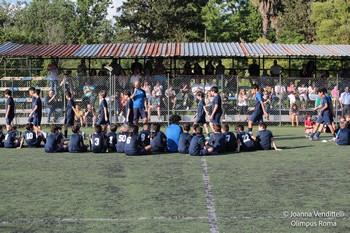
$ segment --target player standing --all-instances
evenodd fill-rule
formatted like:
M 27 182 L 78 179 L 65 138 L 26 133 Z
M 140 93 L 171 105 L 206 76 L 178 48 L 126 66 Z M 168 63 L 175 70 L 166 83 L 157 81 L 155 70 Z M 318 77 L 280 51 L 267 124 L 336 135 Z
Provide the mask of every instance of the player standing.
M 248 132 L 252 135 L 253 125 L 254 122 L 263 123 L 263 115 L 268 116 L 264 106 L 264 101 L 262 95 L 263 94 L 259 91 L 259 87 L 257 84 L 253 84 L 252 89 L 252 94 L 255 95 L 254 110 L 250 116 L 248 118 Z

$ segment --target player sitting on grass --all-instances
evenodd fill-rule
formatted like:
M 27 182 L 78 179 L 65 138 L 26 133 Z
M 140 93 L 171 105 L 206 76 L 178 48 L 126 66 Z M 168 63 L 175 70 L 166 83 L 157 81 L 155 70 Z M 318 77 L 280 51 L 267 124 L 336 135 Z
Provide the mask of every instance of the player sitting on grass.
M 242 125 L 237 125 L 235 129 L 236 129 L 237 135 L 237 142 L 238 140 L 237 150 L 238 152 L 243 151 L 251 151 L 255 150 L 255 143 L 250 134 L 244 131 L 244 126 Z
M 33 124 L 29 123 L 26 126 L 26 131 L 25 131 L 23 136 L 25 136 L 21 139 L 20 146 L 18 147 L 22 148 L 24 141 L 25 140 L 28 147 L 33 148 L 37 148 L 41 147 L 41 144 L 42 140 L 45 144 L 46 142 L 45 137 L 44 137 L 42 132 L 40 131 L 34 131 L 34 127 Z
M 181 121 L 181 117 L 178 115 L 174 114 L 169 117 L 169 124 L 170 124 L 166 129 L 167 147 L 167 151 L 170 152 L 178 152 L 178 144 L 180 136 L 182 132 L 182 129 L 180 125 L 179 127 L 179 122 Z
M 199 156 L 204 155 L 206 154 L 205 145 L 205 140 L 203 135 L 203 131 L 202 127 L 199 127 L 199 126 L 195 128 L 195 135 L 192 137 L 189 148 L 189 154 L 192 156 Z
M 95 133 L 89 136 L 89 138 L 90 150 L 94 153 L 103 153 L 106 151 L 107 147 L 106 143 L 106 139 L 103 132 L 102 133 L 102 129 L 101 125 L 96 125 L 95 128 Z
M 306 137 L 309 137 L 312 132 L 313 132 L 314 122 L 313 120 L 312 122 L 311 116 L 310 114 L 306 114 L 305 117 L 304 125 Z
M 340 123 L 343 122 L 345 123 L 347 129 L 347 127 L 346 118 L 343 116 L 339 116 L 339 122 L 337 124 L 337 128 L 336 126 L 335 130 L 336 135 L 339 131 L 340 129 Z
M 0 147 L 4 147 L 4 143 L 5 135 L 3 133 L 3 128 L 4 127 L 0 126 Z
M 151 151 L 152 154 L 158 154 L 166 151 L 167 145 L 166 141 L 167 141 L 165 134 L 161 131 L 160 130 L 160 124 L 154 124 L 152 125 L 151 138 L 150 145 L 146 147 L 147 152 L 148 151 Z
M 341 122 L 340 123 L 340 128 L 336 136 L 333 140 L 337 145 L 350 145 L 350 129 L 346 127 L 346 123 L 343 121 Z
M 275 150 L 282 150 L 278 148 L 277 148 L 276 144 L 274 140 L 272 132 L 269 130 L 267 130 L 267 126 L 266 123 L 259 123 L 259 131 L 256 137 L 252 136 L 252 138 L 256 141 L 257 149 L 264 150 L 270 150 L 271 148 L 271 144 L 272 144 Z
M 183 133 L 181 133 L 179 140 L 178 148 L 178 152 L 181 154 L 188 154 L 189 152 L 189 148 L 193 134 L 192 136 L 189 132 L 191 128 L 190 125 L 191 124 L 185 123 L 183 126 Z
M 19 137 L 15 126 L 10 126 L 8 130 L 6 137 L 5 135 L 4 146 L 6 148 L 16 148 L 20 146 L 20 137 Z
M 221 131 L 221 126 L 220 124 L 216 124 L 214 123 L 212 127 L 214 131 L 214 132 L 209 139 L 207 144 L 209 147 L 207 148 L 208 152 L 208 155 L 213 155 L 217 154 L 222 153 L 225 151 L 226 142 L 225 133 L 224 135 Z M 211 152 L 211 147 L 214 150 L 212 151 Z
M 58 127 L 56 126 L 51 126 L 51 130 L 50 128 L 51 134 L 47 137 L 44 149 L 45 152 L 48 153 L 66 152 L 67 150 L 67 145 L 63 144 L 65 143 L 61 141 L 62 137 L 60 135 L 58 131 Z
M 125 155 L 132 156 L 148 154 L 145 148 L 143 146 L 142 148 L 138 139 L 138 126 L 134 125 L 130 125 L 132 126 L 129 126 L 129 134 L 126 140 L 125 147 L 124 146 Z
M 117 136 L 116 152 L 119 153 L 124 153 L 124 149 L 127 137 L 128 137 L 128 127 L 127 125 L 124 125 L 120 126 L 119 132 Z
M 116 132 L 117 128 L 116 125 L 112 124 L 111 126 L 110 124 L 110 132 L 106 134 L 107 140 L 107 146 L 108 152 L 116 152 L 117 136 Z
M 80 133 L 80 127 L 78 126 L 73 126 L 72 128 L 72 132 L 73 134 L 71 135 L 69 143 L 68 150 L 71 153 L 76 153 L 85 152 L 87 151 L 87 147 L 84 143 L 83 137 Z
M 141 146 L 144 147 L 149 146 L 150 144 L 150 133 L 151 135 L 150 128 L 150 124 L 148 123 L 144 123 L 143 125 L 143 129 L 140 133 L 139 131 L 138 140 L 139 141 Z
M 347 128 L 349 128 L 350 130 L 350 114 L 346 114 L 345 116 Z
M 227 124 L 223 124 L 221 130 L 221 131 L 225 136 L 225 147 L 224 152 L 235 152 L 237 149 L 237 145 L 238 143 L 235 135 L 231 132 L 229 132 L 229 125 Z

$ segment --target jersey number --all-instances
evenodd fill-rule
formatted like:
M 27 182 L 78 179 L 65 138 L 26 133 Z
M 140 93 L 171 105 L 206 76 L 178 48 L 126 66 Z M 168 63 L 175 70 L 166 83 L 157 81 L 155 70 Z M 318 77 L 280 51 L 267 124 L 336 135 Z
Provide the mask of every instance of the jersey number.
M 33 139 L 33 133 L 27 133 L 26 135 L 26 139 L 29 140 Z
M 230 142 L 230 135 L 226 135 L 226 142 Z
M 130 144 L 131 141 L 131 137 L 127 137 L 126 144 Z
M 127 137 L 126 135 L 119 135 L 118 137 L 118 141 L 121 142 L 125 142 Z
M 94 144 L 95 146 L 99 146 L 100 144 L 100 139 L 99 138 L 95 138 L 94 140 Z

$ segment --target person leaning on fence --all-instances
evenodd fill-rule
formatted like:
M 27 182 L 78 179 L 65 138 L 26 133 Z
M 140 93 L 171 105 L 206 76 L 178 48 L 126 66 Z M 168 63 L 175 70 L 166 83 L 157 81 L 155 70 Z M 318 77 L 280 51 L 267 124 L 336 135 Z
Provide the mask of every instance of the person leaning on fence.
M 349 87 L 345 87 L 344 91 L 341 95 L 339 100 L 340 104 L 343 114 L 344 115 L 350 114 L 350 98 Z
M 7 130 L 9 130 L 10 126 L 11 125 L 13 120 L 15 116 L 15 108 L 14 101 L 12 95 L 12 91 L 8 89 L 6 89 L 4 93 L 6 99 L 5 112 L 5 121 Z

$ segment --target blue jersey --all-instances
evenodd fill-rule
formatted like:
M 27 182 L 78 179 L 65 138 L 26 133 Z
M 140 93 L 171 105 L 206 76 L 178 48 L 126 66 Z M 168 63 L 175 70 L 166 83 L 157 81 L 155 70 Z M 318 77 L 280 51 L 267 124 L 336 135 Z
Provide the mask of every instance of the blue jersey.
M 322 116 L 331 116 L 332 112 L 332 101 L 331 97 L 327 94 L 324 94 L 326 95 L 322 98 L 321 103 L 321 108 L 325 107 L 326 103 L 327 104 L 327 108 L 322 112 Z
M 15 109 L 14 101 L 12 97 L 9 97 L 6 102 L 6 106 L 5 108 L 7 113 L 9 106 L 10 108 L 10 112 L 9 110 L 8 118 L 14 118 L 15 114 L 14 115 Z
M 215 96 L 212 103 L 212 110 L 214 110 L 216 104 L 217 106 L 218 104 L 218 107 L 215 113 L 215 114 L 222 113 L 222 102 L 221 97 L 219 94 Z
M 201 99 L 198 103 L 197 113 L 197 117 L 198 121 L 200 119 L 205 119 L 205 112 L 203 108 L 205 107 L 205 104 L 203 99 Z
M 36 102 L 36 97 L 32 96 L 32 104 L 31 102 L 32 111 L 34 109 Z
M 150 131 L 148 130 L 142 130 L 140 133 L 139 131 L 138 140 L 140 143 L 140 144 L 142 147 L 146 147 L 146 146 L 150 145 Z
M 128 155 L 138 155 L 140 150 L 139 148 L 138 135 L 132 135 L 127 137 L 124 149 L 125 154 Z
M 124 153 L 124 149 L 127 137 L 128 137 L 128 133 L 126 132 L 120 132 L 122 133 L 118 133 L 117 137 L 116 152 L 119 153 Z
M 105 118 L 104 108 L 106 108 L 107 112 L 107 117 L 109 120 L 109 115 L 107 103 L 106 99 L 103 98 L 100 104 L 100 109 L 99 113 L 100 115 L 99 117 L 103 119 Z
M 349 145 L 350 143 L 350 129 L 346 128 L 342 129 L 339 129 L 339 130 L 336 136 L 337 136 L 337 139 L 334 141 L 339 145 Z
M 234 152 L 236 150 L 237 146 L 237 140 L 235 135 L 231 132 L 226 132 L 224 133 L 225 137 L 225 147 L 224 151 L 227 152 Z
M 37 108 L 34 113 L 33 115 L 35 118 L 39 118 L 42 117 L 42 102 L 40 97 L 36 98 L 34 107 L 36 106 Z
M 271 144 L 273 136 L 272 132 L 269 130 L 262 130 L 258 132 L 257 137 L 259 144 L 260 149 L 267 150 L 271 149 Z
M 254 113 L 259 114 L 263 114 L 263 111 L 260 101 L 264 101 L 263 100 L 261 92 L 257 92 L 255 97 L 254 106 Z
M 150 143 L 151 147 L 151 152 L 154 153 L 158 153 L 163 152 L 165 151 L 167 146 L 166 141 L 167 140 L 165 134 L 162 132 L 160 131 L 156 133 L 156 134 L 152 139 Z
M 180 136 L 178 146 L 178 152 L 182 154 L 187 154 L 189 153 L 189 149 L 192 137 L 194 137 L 191 134 L 187 133 L 182 133 Z
M 138 89 L 135 94 L 133 98 L 134 102 L 134 108 L 140 108 L 145 107 L 144 102 L 145 97 L 146 99 L 146 94 L 144 90 L 140 89 Z
M 53 133 L 49 135 L 46 139 L 45 148 L 44 146 L 44 151 L 47 153 L 53 153 L 57 150 L 58 146 L 58 145 L 60 142 L 58 139 L 58 135 Z
M 75 114 L 74 109 L 73 111 L 72 107 L 75 108 L 75 103 L 73 99 L 70 99 L 67 104 L 67 118 L 71 118 L 72 116 L 74 119 Z
M 28 147 L 34 148 L 35 147 L 39 147 L 41 141 L 39 137 L 37 137 L 36 133 L 32 131 L 28 131 L 28 130 L 24 132 L 24 138 Z
M 255 149 L 255 143 L 253 139 L 252 139 L 250 134 L 245 132 L 241 132 L 237 134 L 237 139 L 240 140 L 241 148 L 242 151 L 250 151 Z
M 91 142 L 92 152 L 95 153 L 104 153 L 106 149 L 105 143 L 105 139 L 104 134 L 100 133 L 101 134 L 94 133 L 91 138 Z
M 7 132 L 9 133 L 5 136 L 4 145 L 5 148 L 13 148 L 17 146 L 19 146 L 15 144 L 15 140 L 17 139 L 16 132 Z
M 115 153 L 116 149 L 117 139 L 117 134 L 114 132 L 109 132 L 109 134 L 108 132 L 106 136 L 107 138 L 107 146 L 110 151 L 114 151 Z
M 208 144 L 213 148 L 215 152 L 224 152 L 225 148 L 226 142 L 225 134 L 221 133 L 215 133 L 213 134 L 212 134 L 208 141 Z
M 68 148 L 68 151 L 73 153 L 82 152 L 83 150 L 82 146 L 83 144 L 83 137 L 79 134 L 75 133 L 71 135 Z
M 127 120 L 126 118 L 126 122 L 132 124 L 134 119 L 133 109 L 134 107 L 134 102 L 133 100 L 129 98 L 126 104 L 126 112 L 125 116 L 127 116 L 127 113 L 129 109 L 130 111 L 128 118 Z
M 167 146 L 167 150 L 170 152 L 178 152 L 178 145 L 180 136 L 182 132 L 182 128 L 177 124 L 171 124 L 166 128 Z
M 204 137 L 202 136 L 194 135 L 192 139 L 191 140 L 189 148 L 189 154 L 193 156 L 198 155 L 200 155 L 201 150 L 203 150 L 205 145 L 204 141 Z

